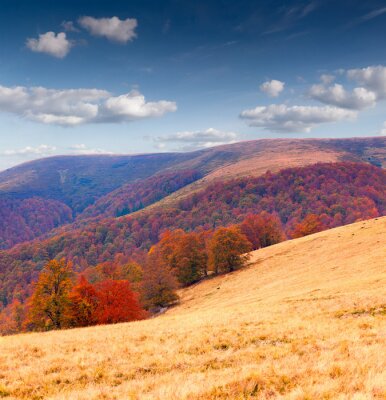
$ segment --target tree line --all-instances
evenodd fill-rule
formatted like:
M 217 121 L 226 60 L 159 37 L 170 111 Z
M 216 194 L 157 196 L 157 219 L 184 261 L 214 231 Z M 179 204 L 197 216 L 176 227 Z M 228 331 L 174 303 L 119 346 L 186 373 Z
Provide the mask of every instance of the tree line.
M 304 167 L 286 169 L 274 174 L 269 172 L 258 178 L 245 177 L 225 182 L 214 182 L 204 189 L 193 193 L 175 202 L 159 207 L 155 206 L 140 213 L 97 221 L 84 221 L 84 226 L 75 229 L 72 224 L 62 228 L 52 237 L 19 245 L 7 251 L 0 251 L 0 307 L 6 308 L 15 298 L 24 301 L 32 295 L 32 283 L 37 281 L 40 272 L 48 260 L 64 258 L 72 262 L 77 273 L 91 269 L 106 262 L 124 265 L 132 260 L 142 265 L 150 248 L 159 242 L 162 234 L 169 230 L 173 232 L 180 229 L 186 233 L 212 232 L 222 227 L 241 224 L 249 214 L 258 215 L 264 212 L 279 218 L 285 237 L 293 238 L 354 222 L 359 220 L 372 218 L 386 214 L 386 171 L 363 163 L 338 163 L 317 164 Z M 149 273 L 143 265 L 144 276 Z M 260 237 L 263 246 L 267 239 Z M 250 236 L 251 244 L 257 241 Z
M 173 231 L 166 231 L 162 234 L 158 243 L 151 247 L 141 265 L 131 260 L 125 263 L 115 262 L 105 262 L 77 273 L 72 262 L 64 259 L 48 261 L 39 275 L 30 297 L 23 303 L 17 298 L 4 309 L 0 317 L 0 333 L 9 334 L 25 331 L 40 331 L 124 322 L 142 319 L 178 302 L 177 288 L 188 286 L 208 277 L 234 271 L 244 266 L 249 260 L 249 251 L 277 243 L 286 238 L 280 221 L 277 216 L 264 212 L 257 215 L 250 215 L 240 224 L 227 227 L 221 227 L 213 231 L 185 232 L 180 229 Z

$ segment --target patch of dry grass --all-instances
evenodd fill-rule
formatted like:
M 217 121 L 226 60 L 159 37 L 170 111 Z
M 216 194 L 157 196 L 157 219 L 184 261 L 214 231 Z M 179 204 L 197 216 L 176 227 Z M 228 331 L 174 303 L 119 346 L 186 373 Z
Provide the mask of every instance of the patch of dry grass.
M 181 292 L 181 305 L 154 319 L 139 322 L 40 334 L 29 334 L 0 338 L 0 398 L 13 399 L 241 399 L 386 399 L 386 322 L 385 318 L 386 284 L 386 217 L 324 232 L 254 252 L 252 265 L 243 270 L 198 284 Z

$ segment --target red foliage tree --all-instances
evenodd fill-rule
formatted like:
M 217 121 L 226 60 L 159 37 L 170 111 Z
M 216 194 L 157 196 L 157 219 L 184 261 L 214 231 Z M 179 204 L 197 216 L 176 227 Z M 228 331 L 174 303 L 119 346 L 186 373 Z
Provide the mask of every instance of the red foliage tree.
M 98 324 L 107 324 L 132 321 L 145 318 L 146 314 L 139 304 L 136 294 L 131 290 L 130 283 L 124 280 L 105 280 L 96 285 L 98 301 L 98 307 L 96 313 L 96 319 Z

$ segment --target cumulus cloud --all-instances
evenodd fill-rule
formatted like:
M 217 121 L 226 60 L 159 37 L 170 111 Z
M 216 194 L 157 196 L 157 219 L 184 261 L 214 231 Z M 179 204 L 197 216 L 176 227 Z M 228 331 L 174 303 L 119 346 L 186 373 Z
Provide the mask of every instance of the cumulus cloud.
M 45 53 L 58 58 L 64 58 L 69 52 L 73 44 L 66 38 L 66 33 L 62 32 L 56 34 L 53 32 L 48 32 L 43 34 L 40 34 L 38 39 L 32 38 L 28 38 L 26 42 L 26 46 L 31 50 L 35 52 Z
M 377 100 L 377 96 L 374 92 L 362 87 L 355 88 L 350 92 L 346 90 L 341 84 L 335 84 L 329 87 L 319 84 L 311 86 L 309 92 L 309 96 L 314 99 L 326 104 L 354 110 L 361 110 L 375 105 Z
M 277 97 L 284 89 L 285 83 L 281 81 L 277 80 L 270 80 L 272 81 L 267 81 L 260 85 L 260 90 L 268 95 L 268 96 L 273 97 Z
M 223 131 L 212 128 L 200 131 L 184 131 L 169 135 L 160 136 L 155 139 L 158 148 L 165 148 L 168 143 L 175 145 L 178 150 L 195 150 L 223 144 L 227 144 L 236 142 L 238 138 L 238 134 L 230 131 Z
M 312 98 L 326 104 L 354 110 L 361 110 L 376 105 L 377 101 L 382 100 L 386 98 L 386 67 L 382 66 L 370 66 L 368 67 L 359 69 L 341 70 L 339 74 L 343 75 L 360 86 L 356 87 L 350 91 L 345 89 L 341 84 L 335 83 L 334 85 L 328 86 L 332 82 L 329 75 L 321 75 L 322 84 L 318 84 L 311 86 L 308 95 Z
M 27 146 L 23 148 L 19 149 L 13 149 L 5 150 L 2 154 L 2 155 L 7 156 L 26 156 L 26 157 L 38 155 L 36 156 L 44 156 L 49 155 L 55 152 L 56 148 L 55 146 L 45 145 L 47 144 L 42 144 L 40 145 L 35 147 L 31 146 Z
M 266 130 L 276 132 L 310 132 L 313 127 L 320 124 L 334 122 L 347 119 L 356 118 L 357 112 L 329 106 L 320 107 L 314 106 L 288 106 L 284 104 L 274 105 L 257 107 L 256 108 L 243 111 L 239 116 L 246 121 L 251 126 L 260 127 Z
M 347 77 L 350 79 L 355 81 L 361 85 L 365 88 L 375 93 L 380 100 L 386 97 L 386 67 L 380 65 L 378 66 L 370 66 L 365 68 L 357 69 L 351 69 L 347 71 Z
M 130 93 L 114 97 L 109 97 L 105 102 L 100 113 L 100 118 L 107 122 L 119 120 L 128 121 L 142 118 L 155 117 L 159 117 L 168 112 L 175 112 L 177 109 L 176 103 L 163 100 L 155 102 L 146 102 L 144 96 L 140 93 L 136 91 L 131 91 Z
M 98 123 L 107 122 L 114 123 L 127 122 L 139 119 L 155 117 L 159 117 L 168 112 L 175 112 L 177 107 L 175 102 L 163 100 L 155 102 L 146 102 L 145 97 L 136 90 L 116 97 L 107 91 L 96 89 L 67 89 L 63 90 L 49 89 L 42 87 L 33 87 L 29 88 L 21 86 L 15 87 L 0 86 L 0 111 L 12 113 L 27 119 L 45 124 L 50 124 L 66 126 L 71 126 L 89 123 Z
M 133 18 L 129 18 L 122 20 L 115 16 L 111 18 L 95 18 L 90 16 L 86 16 L 79 19 L 79 24 L 85 29 L 89 31 L 92 35 L 105 37 L 110 40 L 122 43 L 126 43 L 133 40 L 136 36 L 135 29 L 138 24 L 137 20 Z

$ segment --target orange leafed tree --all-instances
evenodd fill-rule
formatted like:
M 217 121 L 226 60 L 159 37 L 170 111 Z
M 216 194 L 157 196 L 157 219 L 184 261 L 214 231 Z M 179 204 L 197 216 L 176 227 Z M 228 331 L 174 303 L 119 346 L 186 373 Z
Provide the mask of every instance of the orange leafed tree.
M 249 258 L 249 255 L 244 253 L 249 252 L 252 247 L 246 236 L 242 233 L 238 227 L 234 226 L 226 228 L 219 228 L 214 234 L 209 243 L 209 265 L 215 274 L 231 272 L 244 266 Z
M 23 304 L 22 305 L 18 299 L 14 299 L 12 303 L 7 306 L 0 315 L 0 334 L 4 335 L 13 334 L 20 332 L 23 328 L 23 324 L 25 317 L 25 308 Z
M 52 260 L 47 263 L 40 274 L 32 295 L 29 301 L 28 325 L 36 330 L 60 329 L 66 327 L 68 323 L 69 291 L 70 292 L 72 285 L 71 279 L 73 275 L 72 264 L 67 262 L 63 259 L 59 260 Z
M 194 232 L 186 233 L 180 229 L 173 231 L 167 231 L 161 235 L 160 242 L 156 245 L 159 255 L 170 268 L 173 273 L 177 278 L 180 284 L 184 286 L 191 284 L 198 281 L 207 275 L 207 254 L 205 244 L 204 235 Z
M 259 214 L 251 214 L 247 216 L 240 226 L 241 231 L 245 235 L 252 245 L 252 249 L 254 250 L 276 244 L 286 239 L 280 219 L 276 216 L 263 211 Z
M 175 291 L 178 285 L 176 278 L 172 274 L 171 269 L 157 246 L 153 246 L 148 253 L 144 270 L 144 276 L 141 287 L 141 298 L 145 308 L 149 310 L 155 310 L 173 304 L 178 300 L 178 296 Z
M 325 230 L 327 228 L 323 221 L 321 216 L 313 214 L 308 214 L 303 220 L 303 221 L 297 224 L 294 228 L 291 233 L 291 238 L 298 238 Z
M 98 301 L 98 306 L 96 312 L 96 319 L 98 324 L 107 324 L 132 321 L 145 318 L 146 314 L 139 304 L 136 294 L 131 290 L 129 281 L 123 280 L 105 280 L 96 285 Z

